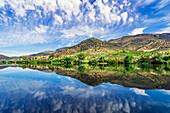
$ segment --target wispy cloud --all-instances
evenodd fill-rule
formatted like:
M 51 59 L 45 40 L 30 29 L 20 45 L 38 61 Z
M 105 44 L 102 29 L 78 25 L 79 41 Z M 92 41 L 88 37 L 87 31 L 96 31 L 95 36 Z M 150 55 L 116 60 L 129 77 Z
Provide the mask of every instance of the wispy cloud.
M 1 32 L 0 41 L 1 39 L 0 46 L 1 47 L 14 46 L 23 45 L 27 45 L 41 43 L 47 43 L 49 39 L 49 37 L 45 34 L 39 34 L 39 32 L 44 32 L 44 29 L 37 28 L 38 31 L 37 32 L 33 31 L 29 31 L 25 30 L 23 31 L 19 31 L 11 30 L 7 32 Z
M 56 36 L 64 38 L 69 38 L 81 36 L 88 36 L 90 37 L 95 36 L 99 36 L 106 31 L 111 31 L 108 29 L 114 29 L 115 27 L 119 28 L 119 26 L 123 26 L 127 24 L 135 21 L 137 19 L 134 19 L 136 15 L 134 15 L 135 11 L 131 8 L 131 3 L 129 0 L 119 1 L 116 0 L 112 1 L 107 0 L 103 1 L 101 0 L 97 0 L 92 3 L 87 0 L 56 0 L 44 0 L 32 1 L 19 0 L 21 1 L 15 0 L 1 0 L 1 4 L 0 7 L 4 13 L 0 13 L 0 23 L 3 25 L 7 25 L 6 31 L 1 31 L 0 41 L 2 40 L 1 46 L 9 46 L 27 44 L 45 43 L 49 41 L 48 35 L 59 33 Z M 21 33 L 20 32 L 23 26 L 26 30 Z M 18 27 L 18 31 L 16 30 L 13 32 L 11 31 L 17 27 Z M 6 35 L 7 37 L 6 39 L 2 38 Z M 57 37 L 50 37 L 54 39 Z
M 60 37 L 64 37 L 68 38 L 78 36 L 86 36 L 91 37 L 95 35 L 96 34 L 104 34 L 105 32 L 103 28 L 101 27 L 97 28 L 93 27 L 90 27 L 86 25 L 84 26 L 79 26 L 73 27 L 70 29 L 65 29 L 62 31 L 60 32 L 64 34 Z
M 1 54 L 12 57 L 16 56 L 29 55 L 37 52 L 28 52 L 18 51 L 8 50 L 0 49 L 0 54 Z
M 61 47 L 68 45 L 76 44 L 75 40 L 81 41 L 92 36 L 105 40 L 113 38 L 117 38 L 128 34 L 132 35 L 140 33 L 143 33 L 144 29 L 146 31 L 151 28 L 156 23 L 164 24 L 159 26 L 166 26 L 164 25 L 169 22 L 170 13 L 164 8 L 169 4 L 168 0 L 135 0 L 137 1 L 131 0 L 0 0 L 0 47 L 37 44 L 44 43 L 51 43 L 51 41 L 55 41 L 54 43 L 61 45 Z M 168 28 L 164 29 L 161 27 L 164 32 L 170 29 Z M 147 25 L 148 29 L 142 28 Z M 148 12 L 145 8 L 152 11 Z M 133 29 L 133 31 L 129 31 Z M 158 30 L 156 29 L 154 32 Z
M 155 7 L 155 8 L 159 8 L 159 9 L 164 7 L 168 5 L 170 5 L 170 0 L 161 0 Z
M 46 26 L 40 25 L 39 27 L 35 27 L 35 30 L 39 33 L 43 33 L 47 32 L 48 28 L 48 26 Z
M 156 33 L 170 33 L 170 22 L 167 26 L 167 27 L 160 29 L 161 30 Z
M 137 0 L 136 5 L 140 6 L 145 5 L 149 5 L 157 0 Z

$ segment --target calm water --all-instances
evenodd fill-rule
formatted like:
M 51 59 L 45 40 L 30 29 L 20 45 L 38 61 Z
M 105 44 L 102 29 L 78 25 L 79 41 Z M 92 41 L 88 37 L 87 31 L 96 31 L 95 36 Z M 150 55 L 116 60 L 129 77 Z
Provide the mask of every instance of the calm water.
M 119 75 L 114 75 L 112 72 L 112 76 L 117 78 L 111 78 L 111 75 L 107 73 L 109 69 L 102 70 L 97 72 L 92 71 L 91 73 L 97 73 L 94 75 L 98 75 L 98 73 L 105 73 L 109 79 L 104 78 L 101 74 L 99 78 L 95 77 L 89 77 L 90 82 L 88 79 L 87 74 L 89 71 L 86 73 L 78 75 L 74 69 L 69 69 L 64 71 L 60 69 L 55 70 L 48 67 L 48 69 L 43 68 L 39 69 L 40 71 L 37 70 L 38 68 L 31 69 L 27 68 L 24 69 L 20 67 L 1 67 L 0 72 L 0 113 L 28 113 L 32 112 L 39 113 L 61 113 L 113 113 L 111 112 L 120 113 L 170 113 L 170 100 L 169 79 L 169 75 L 166 71 L 160 72 L 166 74 L 162 75 L 157 74 L 141 79 L 138 81 L 147 80 L 151 81 L 150 86 L 141 85 L 141 83 L 136 81 L 136 78 L 132 81 L 133 78 L 131 74 L 132 72 L 124 74 L 124 78 L 119 77 L 122 72 L 119 73 Z M 142 76 L 142 72 L 146 73 L 145 71 L 133 72 L 138 73 Z M 152 89 L 152 88 L 158 87 L 160 89 Z M 50 69 L 56 73 L 51 73 Z M 129 75 L 131 78 L 125 77 Z M 119 85 L 119 80 L 122 85 Z M 155 80 L 152 79 L 154 75 Z M 65 73 L 69 71 L 71 73 Z M 151 74 L 155 74 L 152 71 Z M 135 76 L 139 75 L 132 75 Z M 84 76 L 84 78 L 81 77 Z M 160 82 L 157 81 L 160 80 Z

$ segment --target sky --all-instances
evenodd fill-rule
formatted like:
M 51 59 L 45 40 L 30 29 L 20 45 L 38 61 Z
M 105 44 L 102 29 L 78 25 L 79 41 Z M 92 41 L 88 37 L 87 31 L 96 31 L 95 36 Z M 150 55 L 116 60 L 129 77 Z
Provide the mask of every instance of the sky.
M 107 40 L 114 39 L 129 35 L 134 35 L 144 33 L 170 33 L 170 0 L 0 0 L 0 54 L 11 56 L 17 56 L 26 55 L 39 52 L 50 50 L 55 50 L 59 48 L 72 46 L 82 41 L 91 37 L 95 37 L 101 40 Z

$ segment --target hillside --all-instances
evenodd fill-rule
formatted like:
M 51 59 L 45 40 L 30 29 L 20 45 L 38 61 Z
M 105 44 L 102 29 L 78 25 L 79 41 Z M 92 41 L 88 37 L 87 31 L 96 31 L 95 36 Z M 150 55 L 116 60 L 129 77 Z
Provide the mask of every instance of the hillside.
M 5 59 L 11 59 L 8 57 L 0 54 L 0 60 Z
M 67 47 L 63 48 L 60 48 L 54 51 L 46 51 L 34 54 L 28 55 L 31 56 L 44 56 L 52 54 L 55 54 L 63 51 L 67 49 Z
M 133 36 L 125 36 L 121 38 L 115 39 L 110 40 L 109 42 L 113 44 L 117 44 L 125 49 L 130 50 L 137 51 L 141 51 L 148 52 L 152 51 L 165 50 L 170 49 L 170 33 L 164 33 L 162 34 L 141 34 Z
M 87 50 L 91 52 L 105 52 L 109 50 L 118 50 L 123 49 L 122 47 L 117 44 L 113 44 L 109 42 L 105 41 L 102 41 L 98 39 L 94 38 L 90 38 L 88 39 L 83 41 L 78 44 L 67 49 L 61 52 L 61 54 L 71 54 L 79 52 L 87 51 Z
M 165 52 L 163 53 L 169 52 L 170 48 L 170 33 L 164 33 L 162 34 L 140 34 L 133 36 L 124 36 L 120 38 L 116 39 L 113 39 L 109 41 L 102 41 L 96 38 L 90 38 L 81 42 L 78 44 L 74 46 L 70 47 L 61 48 L 54 51 L 46 51 L 35 54 L 28 55 L 31 56 L 39 56 L 39 59 L 47 58 L 49 56 L 48 55 L 61 53 L 59 54 L 62 54 L 58 57 L 61 58 L 70 57 L 77 58 L 77 54 L 78 54 L 81 52 L 85 53 L 87 58 L 89 59 L 94 58 L 98 58 L 102 56 L 106 57 L 107 58 L 121 58 L 126 56 L 126 54 L 132 54 L 132 52 L 134 56 L 139 56 L 139 54 L 143 54 L 145 52 L 152 52 L 156 51 Z M 0 55 L 0 59 L 7 59 L 10 58 L 3 55 Z M 122 54 L 122 50 L 126 50 L 126 52 Z M 19 57 L 20 58 L 23 56 Z

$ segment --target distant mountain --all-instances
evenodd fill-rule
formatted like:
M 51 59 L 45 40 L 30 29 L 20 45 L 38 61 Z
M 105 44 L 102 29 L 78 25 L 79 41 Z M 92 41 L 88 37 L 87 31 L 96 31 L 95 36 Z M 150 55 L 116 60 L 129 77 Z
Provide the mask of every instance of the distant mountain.
M 127 50 L 140 51 L 149 52 L 163 50 L 169 50 L 170 48 L 170 33 L 164 33 L 162 34 L 140 34 L 133 36 L 124 36 L 120 38 L 107 41 L 102 41 L 98 39 L 93 37 L 83 41 L 76 45 L 71 47 L 67 47 L 58 49 L 54 51 L 46 51 L 35 54 L 28 55 L 31 56 L 44 56 L 52 54 L 56 54 L 58 53 L 63 54 L 62 57 L 64 57 L 64 55 L 69 55 L 81 52 L 84 52 L 89 53 L 87 52 L 93 53 L 95 52 L 97 56 L 104 55 L 102 54 L 109 55 L 104 53 L 108 53 L 108 51 L 123 50 Z M 10 58 L 3 55 L 0 55 L 0 59 L 5 59 Z M 21 55 L 20 59 L 22 57 Z
M 67 47 L 63 48 L 61 48 L 54 51 L 46 51 L 35 54 L 28 55 L 31 56 L 44 56 L 52 54 L 56 54 L 63 51 L 67 49 Z
M 5 59 L 10 59 L 10 58 L 4 55 L 1 55 L 0 53 L 0 60 Z
M 165 50 L 170 49 L 170 33 L 164 33 L 162 34 L 141 34 L 133 36 L 125 36 L 121 38 L 115 39 L 110 40 L 109 42 L 113 44 L 116 44 L 124 48 L 124 49 L 138 51 L 143 51 L 147 52 L 161 50 Z
M 84 51 L 88 50 L 92 52 L 95 51 L 104 52 L 102 51 L 114 50 L 118 50 L 123 49 L 122 47 L 117 44 L 113 44 L 107 41 L 102 41 L 96 38 L 90 38 L 88 39 L 83 41 L 78 44 L 67 49 L 61 52 L 61 53 L 66 54 L 70 54 Z

